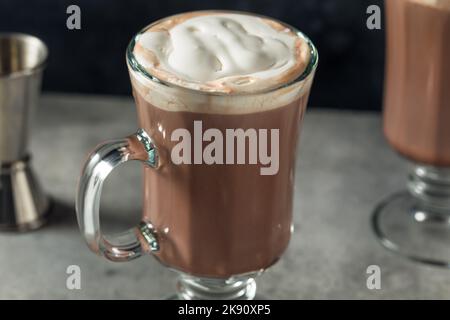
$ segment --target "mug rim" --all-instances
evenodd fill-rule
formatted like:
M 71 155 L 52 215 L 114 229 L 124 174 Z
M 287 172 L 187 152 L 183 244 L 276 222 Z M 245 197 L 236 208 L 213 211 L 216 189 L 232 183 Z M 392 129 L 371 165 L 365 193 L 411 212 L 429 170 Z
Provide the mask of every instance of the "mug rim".
M 211 96 L 250 96 L 265 93 L 269 93 L 277 91 L 281 89 L 286 88 L 301 82 L 313 74 L 317 67 L 319 59 L 318 51 L 311 40 L 303 32 L 292 26 L 277 19 L 263 15 L 257 14 L 251 12 L 230 10 L 198 10 L 196 11 L 190 11 L 168 16 L 157 20 L 151 23 L 139 31 L 132 39 L 126 49 L 126 59 L 127 63 L 132 70 L 143 76 L 148 80 L 156 83 L 165 87 L 174 88 L 178 90 L 182 90 L 193 93 Z M 188 13 L 228 13 L 241 14 L 253 16 L 271 20 L 279 23 L 288 28 L 308 44 L 310 51 L 310 57 L 305 69 L 300 75 L 295 78 L 281 84 L 264 89 L 247 92 L 233 92 L 229 93 L 225 92 L 203 91 L 173 83 L 163 80 L 147 71 L 137 60 L 133 52 L 138 37 L 152 27 L 167 19 Z
M 0 79 L 15 78 L 31 75 L 42 70 L 46 67 L 48 58 L 48 48 L 46 44 L 39 38 L 33 35 L 17 32 L 0 32 L 0 41 L 4 39 L 15 39 L 20 41 L 29 42 L 35 42 L 39 46 L 38 48 L 42 53 L 43 55 L 39 62 L 34 66 L 30 68 L 26 68 L 16 71 L 11 72 L 6 74 L 0 74 Z

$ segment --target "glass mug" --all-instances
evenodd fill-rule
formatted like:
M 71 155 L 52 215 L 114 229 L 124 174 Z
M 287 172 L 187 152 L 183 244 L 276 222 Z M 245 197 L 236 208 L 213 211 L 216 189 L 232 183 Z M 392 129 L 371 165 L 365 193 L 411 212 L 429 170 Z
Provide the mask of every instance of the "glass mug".
M 395 194 L 379 204 L 374 213 L 372 223 L 377 237 L 385 247 L 410 259 L 428 264 L 450 267 L 450 96 L 448 85 L 450 78 L 450 0 L 434 2 L 419 0 L 388 0 L 386 4 L 387 38 L 387 55 L 383 122 L 385 135 L 390 145 L 400 154 L 412 163 L 406 191 Z
M 146 71 L 137 61 L 133 53 L 137 38 L 153 23 L 136 35 L 127 48 L 126 58 L 138 115 L 139 129 L 127 138 L 101 143 L 88 158 L 79 182 L 76 206 L 80 229 L 92 251 L 114 261 L 127 261 L 138 257 L 145 253 L 151 253 L 163 264 L 179 273 L 176 297 L 182 299 L 253 299 L 256 292 L 255 276 L 276 262 L 287 247 L 291 234 L 295 161 L 298 137 L 318 59 L 317 51 L 309 39 L 296 29 L 288 26 L 308 43 L 311 55 L 304 73 L 292 82 L 281 83 L 277 88 L 250 94 L 214 94 L 165 83 Z M 200 128 L 206 133 L 211 129 L 224 135 L 229 128 L 243 130 L 255 129 L 267 135 L 275 128 L 279 130 L 277 174 L 262 174 L 269 166 L 239 163 L 229 164 L 207 164 L 205 159 L 199 162 L 194 157 L 193 164 L 177 163 L 172 156 L 176 143 L 171 138 L 175 132 L 191 134 L 195 141 Z M 100 230 L 99 217 L 99 205 L 103 182 L 114 168 L 123 163 L 132 160 L 142 161 L 144 179 L 142 220 L 137 227 L 117 236 L 104 236 Z M 170 111 L 158 107 L 158 100 L 166 98 L 204 106 L 197 111 Z M 257 105 L 263 103 L 273 104 L 263 111 L 238 108 L 243 103 Z M 265 151 L 274 149 L 276 143 L 270 142 Z

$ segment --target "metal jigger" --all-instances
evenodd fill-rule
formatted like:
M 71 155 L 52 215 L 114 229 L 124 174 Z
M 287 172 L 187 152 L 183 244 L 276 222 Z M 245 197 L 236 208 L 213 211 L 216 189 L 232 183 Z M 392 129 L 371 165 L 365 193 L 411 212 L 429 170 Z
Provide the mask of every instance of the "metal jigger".
M 40 94 L 41 79 L 47 56 L 48 50 L 44 43 L 37 38 L 29 35 L 13 33 L 5 34 L 0 34 L 0 163 L 1 167 L 0 176 L 0 230 L 26 231 L 40 227 L 45 222 L 45 215 L 49 207 L 49 202 L 40 187 L 30 167 L 30 155 L 28 149 L 29 132 L 34 110 Z

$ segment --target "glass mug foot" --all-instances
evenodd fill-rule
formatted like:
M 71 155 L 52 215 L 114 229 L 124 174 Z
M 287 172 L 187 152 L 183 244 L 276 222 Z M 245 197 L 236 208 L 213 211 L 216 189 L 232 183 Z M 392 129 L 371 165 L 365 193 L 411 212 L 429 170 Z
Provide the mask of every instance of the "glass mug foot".
M 446 170 L 429 167 L 417 166 L 411 175 L 408 185 L 408 191 L 400 192 L 381 202 L 374 211 L 372 218 L 372 227 L 378 239 L 384 247 L 411 260 L 431 265 L 450 268 L 450 210 L 448 205 L 450 186 Z
M 168 298 L 170 300 L 247 300 L 260 299 L 256 294 L 256 282 L 254 276 L 255 275 L 243 276 L 237 278 L 223 279 L 202 278 L 188 275 L 184 273 L 179 273 L 179 275 L 176 287 L 176 293 Z

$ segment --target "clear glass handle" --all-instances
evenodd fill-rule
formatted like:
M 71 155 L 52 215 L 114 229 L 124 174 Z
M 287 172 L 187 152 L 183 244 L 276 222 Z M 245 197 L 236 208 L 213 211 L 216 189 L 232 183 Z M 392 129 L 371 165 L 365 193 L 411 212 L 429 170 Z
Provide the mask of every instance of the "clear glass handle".
M 156 234 L 151 224 L 143 221 L 136 227 L 118 235 L 108 236 L 103 235 L 100 228 L 99 209 L 103 183 L 112 170 L 122 163 L 132 160 L 138 160 L 153 168 L 157 168 L 159 163 L 157 150 L 152 140 L 141 128 L 137 133 L 127 138 L 102 143 L 92 152 L 85 163 L 79 183 L 76 201 L 76 209 L 79 226 L 89 247 L 92 251 L 113 261 L 128 261 L 139 257 L 143 251 L 158 251 L 159 247 Z

